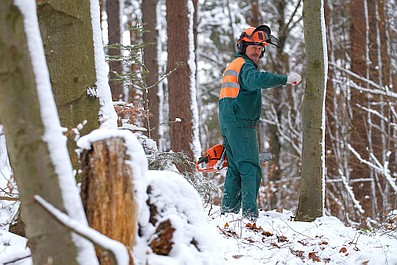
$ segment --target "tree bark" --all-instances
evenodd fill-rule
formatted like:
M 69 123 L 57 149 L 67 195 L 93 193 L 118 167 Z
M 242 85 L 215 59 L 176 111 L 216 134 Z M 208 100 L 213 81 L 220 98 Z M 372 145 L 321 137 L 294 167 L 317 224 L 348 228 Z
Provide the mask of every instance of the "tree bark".
M 82 156 L 82 181 L 81 196 L 88 221 L 91 227 L 105 235 L 124 244 L 131 251 L 134 244 L 137 228 L 137 205 L 134 196 L 134 187 L 132 181 L 132 175 L 131 166 L 124 161 L 130 160 L 126 152 L 125 141 L 121 138 L 110 138 L 103 140 L 94 142 L 91 150 L 84 150 Z M 101 248 L 97 247 L 96 252 L 101 264 L 112 264 L 112 260 Z M 133 264 L 133 260 L 130 256 L 130 264 Z
M 168 48 L 168 52 L 167 73 L 178 67 L 175 72 L 168 77 L 169 109 L 169 117 L 170 121 L 180 120 L 180 122 L 170 122 L 170 129 L 171 149 L 176 152 L 185 152 L 193 161 L 194 157 L 194 132 L 193 130 L 194 124 L 192 93 L 193 88 L 191 79 L 194 75 L 192 67 L 193 62 L 189 60 L 192 51 L 189 51 L 189 45 L 193 45 L 193 38 L 191 41 L 188 35 L 194 33 L 189 31 L 189 10 L 188 5 L 191 0 L 186 0 L 181 2 L 175 1 L 166 1 L 166 5 L 167 13 L 166 18 L 167 22 Z
M 303 133 L 302 174 L 299 201 L 296 217 L 296 221 L 311 221 L 323 215 L 324 200 L 323 196 L 324 174 L 324 162 L 325 158 L 324 147 L 325 126 L 323 119 L 325 102 L 326 80 L 327 68 L 324 59 L 327 57 L 325 40 L 323 37 L 322 26 L 324 25 L 323 8 L 323 0 L 305 0 L 303 8 L 304 36 L 305 38 L 307 63 L 308 67 L 307 72 L 306 88 L 303 102 L 302 113 Z
M 143 41 L 146 45 L 144 49 L 144 63 L 147 69 L 146 84 L 148 88 L 144 95 L 146 104 L 146 110 L 150 113 L 145 127 L 148 129 L 147 136 L 158 142 L 160 138 L 159 134 L 160 114 L 160 104 L 158 78 L 159 73 L 158 56 L 158 31 L 156 30 L 157 22 L 157 0 L 146 0 L 142 2 L 142 19 L 147 31 L 143 33 Z
M 121 44 L 121 32 L 120 9 L 120 0 L 106 0 L 106 8 L 108 27 L 108 45 Z M 113 101 L 117 101 L 124 98 L 123 87 L 123 82 L 116 80 L 118 75 L 122 74 L 122 66 L 121 61 L 114 61 L 110 60 L 109 63 L 110 70 L 109 77 L 109 83 L 112 95 Z M 108 55 L 114 57 L 121 57 L 121 52 L 120 48 L 114 47 L 108 47 Z
M 78 264 L 77 255 L 80 251 L 72 238 L 72 234 L 66 228 L 59 224 L 33 200 L 33 195 L 39 195 L 57 208 L 66 212 L 58 177 L 55 171 L 55 166 L 50 154 L 48 145 L 44 138 L 45 131 L 38 94 L 38 89 L 36 85 L 36 80 L 41 77 L 35 75 L 27 45 L 28 41 L 25 31 L 24 19 L 18 8 L 14 5 L 12 0 L 4 0 L 1 5 L 0 14 L 0 111 L 7 141 L 7 147 L 11 164 L 15 173 L 21 202 L 22 217 L 26 227 L 26 233 L 32 254 L 34 264 Z
M 90 1 L 81 0 L 73 1 L 45 0 L 37 1 L 37 10 L 46 58 L 51 78 L 51 83 L 58 110 L 59 116 L 62 126 L 68 129 L 68 148 L 74 169 L 78 168 L 77 164 L 78 160 L 76 152 L 75 135 L 71 130 L 81 124 L 87 122 L 78 134 L 84 135 L 99 127 L 98 117 L 99 115 L 99 101 L 96 96 L 88 93 L 88 89 L 96 88 L 96 77 L 93 40 L 93 35 L 90 12 Z

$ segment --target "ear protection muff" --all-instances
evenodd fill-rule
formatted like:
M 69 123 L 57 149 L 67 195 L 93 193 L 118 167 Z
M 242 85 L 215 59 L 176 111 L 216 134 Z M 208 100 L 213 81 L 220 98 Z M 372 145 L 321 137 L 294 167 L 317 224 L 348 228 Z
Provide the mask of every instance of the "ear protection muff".
M 241 54 L 244 54 L 246 50 L 246 47 L 249 45 L 253 45 L 255 44 L 250 44 L 244 41 L 239 41 L 237 44 L 237 52 Z M 261 59 L 264 55 L 265 51 L 265 47 L 262 47 L 262 51 L 260 57 Z
M 255 28 L 251 27 L 243 31 L 240 36 L 237 42 L 237 51 L 243 55 L 246 51 L 246 47 L 249 45 L 258 45 L 262 44 L 263 45 L 262 50 L 260 57 L 261 59 L 264 55 L 265 51 L 265 47 L 269 44 L 276 45 L 274 46 L 279 47 L 277 38 L 275 38 L 272 34 L 271 36 L 271 31 L 269 27 L 266 25 L 261 25 Z

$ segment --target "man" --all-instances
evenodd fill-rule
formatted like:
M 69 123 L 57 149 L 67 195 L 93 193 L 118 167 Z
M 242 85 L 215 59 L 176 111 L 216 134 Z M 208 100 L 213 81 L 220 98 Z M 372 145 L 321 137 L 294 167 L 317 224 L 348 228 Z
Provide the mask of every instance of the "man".
M 223 75 L 222 83 L 219 100 L 219 113 L 220 127 L 228 160 L 228 168 L 225 181 L 222 202 L 221 213 L 239 213 L 242 205 L 242 216 L 251 222 L 255 222 L 258 216 L 257 197 L 261 179 L 261 169 L 259 161 L 259 153 L 256 126 L 260 117 L 262 105 L 261 90 L 288 84 L 298 84 L 301 80 L 301 75 L 294 73 L 285 75 L 259 71 L 258 67 L 259 59 L 263 57 L 266 45 L 271 44 L 277 46 L 277 39 L 272 35 L 269 27 L 264 25 L 255 28 L 251 27 L 245 30 L 238 40 L 236 57 L 227 67 Z

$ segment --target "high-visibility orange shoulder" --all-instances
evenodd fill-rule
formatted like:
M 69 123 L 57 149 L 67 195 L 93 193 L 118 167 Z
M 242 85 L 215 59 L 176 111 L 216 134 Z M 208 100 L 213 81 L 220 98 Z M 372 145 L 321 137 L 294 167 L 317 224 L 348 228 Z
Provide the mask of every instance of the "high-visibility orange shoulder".
M 239 73 L 242 67 L 245 62 L 245 59 L 241 57 L 238 57 L 229 64 L 225 70 L 223 74 L 223 76 L 220 94 L 219 99 L 226 98 L 236 98 L 238 95 L 240 89 L 240 85 L 238 81 L 238 79 Z

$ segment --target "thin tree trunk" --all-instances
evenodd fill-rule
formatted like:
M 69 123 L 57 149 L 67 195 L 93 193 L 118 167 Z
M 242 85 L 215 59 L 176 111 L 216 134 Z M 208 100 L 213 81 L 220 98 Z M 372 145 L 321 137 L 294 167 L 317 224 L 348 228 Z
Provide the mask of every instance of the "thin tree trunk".
M 158 142 L 160 137 L 159 135 L 160 113 L 160 105 L 158 77 L 159 73 L 158 56 L 158 31 L 156 30 L 157 24 L 157 0 L 146 0 L 142 2 L 142 19 L 147 31 L 143 33 L 143 42 L 147 45 L 144 49 L 144 62 L 148 72 L 146 79 L 146 85 L 150 88 L 145 91 L 145 110 L 150 112 L 147 122 L 146 127 L 148 131 L 147 136 Z
M 323 1 L 313 0 L 305 0 L 303 8 L 304 36 L 305 38 L 307 63 L 308 67 L 307 72 L 306 89 L 302 109 L 303 138 L 302 163 L 302 174 L 299 201 L 296 217 L 296 221 L 311 221 L 323 215 L 324 203 L 324 192 L 323 188 L 324 182 L 324 167 L 325 157 L 324 148 L 325 126 L 323 117 L 324 113 L 326 84 L 327 66 L 325 59 L 327 58 L 324 35 L 322 31 L 325 24 L 322 9 L 324 8 Z
M 121 32 L 120 9 L 120 1 L 124 0 L 106 0 L 106 10 L 108 21 L 108 45 L 113 45 L 121 43 Z M 116 80 L 118 75 L 122 74 L 122 66 L 121 61 L 117 60 L 111 60 L 109 63 L 110 70 L 109 77 L 109 83 L 112 95 L 113 101 L 117 101 L 124 98 L 123 88 L 123 84 L 120 80 Z M 108 55 L 114 57 L 121 57 L 121 52 L 120 48 L 116 47 L 108 47 Z

